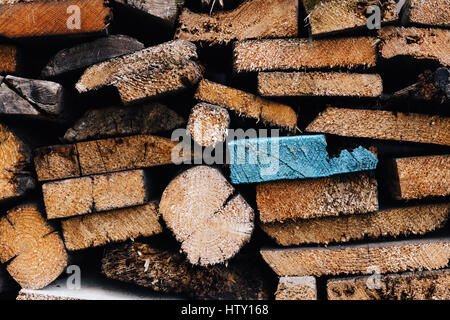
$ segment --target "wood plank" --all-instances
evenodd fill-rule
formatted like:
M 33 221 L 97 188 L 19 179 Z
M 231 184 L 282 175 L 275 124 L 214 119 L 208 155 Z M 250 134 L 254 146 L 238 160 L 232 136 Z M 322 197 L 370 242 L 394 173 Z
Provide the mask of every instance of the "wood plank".
M 195 96 L 196 99 L 223 107 L 235 112 L 241 116 L 257 120 L 269 125 L 284 128 L 293 131 L 297 130 L 297 123 L 298 119 L 295 111 L 290 106 L 270 101 L 249 93 L 206 80 L 201 80 Z
M 403 14 L 402 19 L 403 24 L 409 24 L 407 23 L 426 25 L 440 27 L 450 27 L 450 2 L 447 0 L 409 0 L 407 4 Z
M 140 205 L 143 205 L 146 201 L 149 186 L 146 184 L 144 172 L 141 170 L 137 170 L 86 177 L 65 180 L 47 183 L 42 186 L 46 210 L 48 219 L 64 218 L 74 216 L 88 214 L 97 211 L 106 211 Z
M 39 289 L 44 287 L 49 284 L 61 274 L 67 265 L 67 255 L 62 241 L 57 231 L 48 225 L 36 205 L 23 205 L 8 211 L 6 216 L 0 219 L 0 263 L 7 263 L 7 270 L 10 274 L 19 284 L 22 288 L 35 289 Z
M 219 143 L 223 143 L 227 136 L 227 131 L 230 124 L 230 116 L 227 109 L 214 105 L 205 103 L 199 103 L 191 109 L 187 127 L 187 131 L 192 139 L 201 146 L 206 147 L 214 147 Z
M 416 235 L 422 235 L 443 228 L 447 221 L 450 211 L 450 206 L 447 202 L 443 204 L 417 205 L 416 206 L 384 210 L 374 213 L 349 215 L 334 217 L 330 217 L 306 220 L 290 220 L 281 222 L 265 223 L 261 223 L 261 228 L 280 245 L 285 246 L 308 244 L 327 244 L 333 242 L 347 242 L 353 240 L 362 240 L 368 238 L 393 237 Z
M 131 54 L 116 58 L 93 66 L 87 69 L 76 84 L 76 88 L 80 93 L 95 90 L 107 86 L 113 86 L 117 88 L 123 103 L 128 104 L 147 98 L 153 97 L 176 92 L 196 85 L 202 77 L 203 71 L 203 67 L 196 62 L 198 58 L 195 45 L 185 40 L 176 40 L 165 43 L 144 49 Z
M 279 276 L 304 276 L 308 275 L 319 276 L 345 274 L 369 274 L 373 272 L 373 268 L 377 268 L 377 272 L 384 273 L 393 273 L 419 270 L 432 270 L 446 267 L 450 258 L 450 241 L 448 237 L 443 239 L 414 240 L 341 246 L 317 247 L 306 247 L 287 249 L 262 249 L 261 253 L 264 259 Z
M 39 181 L 43 181 L 56 180 L 103 173 L 137 169 L 172 164 L 172 153 L 179 142 L 160 137 L 144 135 L 137 136 L 112 138 L 108 139 L 83 142 L 80 142 L 73 145 L 60 145 L 40 148 L 35 150 L 34 155 L 35 166 Z M 189 159 L 190 155 L 184 155 Z M 184 158 L 182 153 L 179 155 Z
M 222 263 L 235 256 L 246 243 L 250 241 L 254 225 L 254 211 L 241 195 L 237 194 L 234 188 L 217 169 L 205 166 L 198 166 L 184 172 L 174 179 L 165 190 L 160 201 L 159 211 L 167 225 L 173 232 L 178 241 L 181 242 L 181 249 L 187 254 L 187 258 L 190 263 L 205 266 Z
M 257 300 L 268 299 L 271 294 L 269 287 L 265 281 L 265 277 L 261 270 L 261 262 L 258 257 L 241 255 L 232 260 L 227 266 L 221 264 L 204 268 L 193 267 L 180 252 L 169 251 L 155 245 L 139 243 L 134 242 L 108 248 L 102 261 L 102 273 L 109 278 L 150 288 L 155 291 L 162 293 L 181 294 L 198 299 Z
M 286 300 L 290 301 L 295 300 L 305 300 L 309 301 L 313 300 L 317 300 L 317 294 L 316 279 L 313 277 L 280 277 L 278 287 L 275 296 L 275 300 Z
M 98 109 L 90 109 L 80 118 L 76 121 L 72 127 L 67 130 L 64 136 L 64 140 L 71 143 L 76 141 L 93 140 L 120 136 L 145 135 L 157 134 L 163 132 L 169 132 L 177 128 L 181 128 L 185 125 L 185 121 L 179 114 L 160 103 L 152 102 L 138 105 L 131 108 L 113 107 Z
M 389 183 L 391 194 L 394 198 L 406 200 L 415 199 L 420 199 L 428 197 L 434 197 L 450 195 L 450 155 L 432 156 L 393 159 L 390 165 L 390 169 L 386 178 Z
M 327 292 L 329 300 L 450 300 L 450 293 L 448 286 L 450 279 L 450 269 L 444 269 L 442 270 L 416 272 L 411 272 L 399 274 L 378 275 L 376 279 L 380 286 L 377 288 L 371 285 L 366 285 L 372 281 L 373 277 L 358 277 L 338 279 L 331 279 L 327 281 Z
M 144 45 L 135 39 L 124 35 L 112 35 L 107 37 L 103 37 L 90 42 L 83 43 L 74 47 L 63 49 L 55 54 L 41 72 L 42 77 L 46 78 L 59 76 L 66 73 L 73 71 L 81 70 L 90 66 L 113 58 L 132 53 L 136 51 L 144 49 Z
M 19 69 L 18 53 L 18 49 L 16 46 L 7 44 L 0 44 L 0 74 L 4 73 L 7 74 L 13 74 L 18 73 Z
M 239 72 L 271 71 L 286 70 L 299 70 L 319 68 L 346 68 L 371 67 L 375 66 L 377 57 L 376 46 L 376 38 L 372 37 L 349 37 L 347 38 L 323 39 L 318 39 L 311 42 L 309 39 L 279 39 L 239 41 L 235 43 L 233 48 L 234 60 L 234 71 Z
M 444 66 L 450 66 L 450 57 L 448 53 L 450 50 L 450 30 L 438 29 L 415 28 L 413 27 L 408 28 L 400 27 L 387 27 L 380 30 L 378 34 L 380 39 L 379 52 L 382 58 L 387 59 L 399 56 L 408 56 L 417 59 L 425 59 L 437 61 Z
M 234 184 L 266 182 L 287 179 L 301 179 L 327 177 L 339 174 L 371 170 L 376 169 L 378 162 L 376 155 L 361 146 L 351 151 L 343 150 L 338 157 L 330 158 L 327 149 L 326 137 L 322 135 L 304 135 L 302 136 L 261 138 L 241 139 L 228 142 L 228 147 L 230 154 L 230 178 Z
M 123 4 L 128 7 L 136 9 L 146 13 L 163 21 L 170 25 L 174 25 L 178 17 L 180 10 L 184 4 L 184 0 L 115 0 L 115 2 Z
M 347 175 L 316 179 L 271 182 L 256 185 L 256 198 L 258 210 L 260 213 L 260 220 L 264 223 L 279 221 L 284 222 L 289 219 L 306 219 L 373 212 L 378 211 L 377 186 L 377 182 L 374 176 L 370 174 L 359 174 L 355 175 Z
M 350 137 L 361 137 L 374 139 L 404 141 L 442 145 L 450 145 L 450 118 L 446 117 L 417 114 L 411 113 L 407 114 L 401 113 L 394 113 L 389 111 L 334 108 L 330 107 L 318 115 L 314 121 L 306 128 L 306 132 L 325 133 Z
M 158 203 L 150 203 L 141 206 L 130 208 L 115 210 L 103 213 L 90 214 L 84 217 L 77 217 L 68 219 L 61 222 L 63 236 L 65 245 L 68 250 L 72 251 L 101 246 L 110 243 L 123 241 L 140 237 L 149 237 L 153 235 L 161 233 L 163 230 L 159 220 Z
M 35 181 L 32 177 L 31 173 L 27 171 L 28 166 L 31 164 L 32 158 L 30 147 L 17 132 L 18 131 L 1 123 L 0 124 L 0 201 L 23 196 L 28 191 L 35 188 Z
M 362 74 L 350 73 L 328 72 L 294 72 L 290 73 L 276 72 L 264 72 L 258 74 L 258 91 L 263 96 L 273 96 L 277 97 L 288 96 L 318 96 L 341 97 L 380 97 L 383 92 L 383 85 L 381 77 L 376 74 Z
M 111 10 L 105 4 L 105 0 L 74 0 L 52 1 L 32 1 L 24 2 L 17 0 L 0 0 L 0 35 L 11 38 L 62 35 L 103 32 L 105 31 L 111 18 Z M 79 26 L 76 22 L 77 14 L 79 14 Z
M 373 5 L 377 5 L 381 10 L 381 23 L 393 22 L 399 19 L 397 8 L 396 1 L 392 0 L 383 1 L 373 0 L 312 0 L 303 0 L 304 6 L 308 15 L 308 19 L 312 35 L 351 30 L 352 29 L 366 27 L 368 20 L 367 8 Z
M 296 37 L 298 33 L 298 1 L 292 0 L 275 0 L 271 1 L 259 0 L 248 0 L 243 3 L 237 8 L 231 11 L 223 12 L 215 12 L 211 14 L 202 14 L 194 13 L 187 9 L 183 10 L 178 21 L 180 25 L 177 29 L 175 37 L 192 41 L 204 41 L 210 43 L 227 43 L 233 40 L 239 40 L 261 38 L 271 38 Z
M 61 85 L 55 82 L 22 78 L 9 75 L 5 77 L 0 76 L 0 114 L 5 115 L 17 115 L 54 121 L 63 121 L 68 115 L 68 111 L 66 107 L 65 90 Z

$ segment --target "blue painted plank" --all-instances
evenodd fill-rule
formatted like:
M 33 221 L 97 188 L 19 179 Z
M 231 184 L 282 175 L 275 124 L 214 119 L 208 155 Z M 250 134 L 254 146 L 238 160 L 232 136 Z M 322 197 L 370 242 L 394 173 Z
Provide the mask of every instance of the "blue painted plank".
M 229 142 L 228 146 L 231 175 L 231 179 L 234 184 L 253 183 L 289 179 L 296 179 L 317 178 L 353 172 L 375 170 L 379 161 L 374 154 L 363 147 L 359 147 L 351 152 L 343 150 L 338 158 L 329 158 L 326 148 L 327 144 L 324 135 L 306 135 L 304 136 L 243 139 Z

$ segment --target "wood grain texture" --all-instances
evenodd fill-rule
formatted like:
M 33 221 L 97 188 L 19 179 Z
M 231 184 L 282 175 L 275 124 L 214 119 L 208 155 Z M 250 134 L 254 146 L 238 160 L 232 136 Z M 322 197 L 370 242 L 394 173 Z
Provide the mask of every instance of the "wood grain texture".
M 230 155 L 230 178 L 234 184 L 266 182 L 288 179 L 302 179 L 326 177 L 341 174 L 362 171 L 375 170 L 378 163 L 377 157 L 370 151 L 360 146 L 351 151 L 344 150 L 336 157 L 330 158 L 327 149 L 327 143 L 324 135 L 305 135 L 301 136 L 262 138 L 241 139 L 228 142 L 228 147 Z
M 87 69 L 76 85 L 76 88 L 80 93 L 95 90 L 107 86 L 113 86 L 117 88 L 123 103 L 128 104 L 144 99 L 148 98 L 176 92 L 196 85 L 202 79 L 204 68 L 197 63 L 198 58 L 195 45 L 185 40 L 174 40 L 172 41 L 138 51 L 134 53 L 110 60 L 93 66 Z
M 275 300 L 286 300 L 290 301 L 295 300 L 305 300 L 309 301 L 313 300 L 317 300 L 317 294 L 316 279 L 313 277 L 280 277 L 278 287 L 275 296 Z
M 310 123 L 306 129 L 307 132 L 324 133 L 352 137 L 362 137 L 374 139 L 404 141 L 442 145 L 450 145 L 450 118 L 429 115 L 415 114 L 394 113 L 389 111 L 349 109 L 342 108 L 327 108 L 324 112 L 320 113 L 317 118 Z
M 353 240 L 362 240 L 368 238 L 392 237 L 416 235 L 421 235 L 443 228 L 447 222 L 450 211 L 450 204 L 446 203 L 442 204 L 418 205 L 410 207 L 398 208 L 385 210 L 374 213 L 346 215 L 305 220 L 300 219 L 269 223 L 262 223 L 260 227 L 280 245 L 285 246 L 308 244 L 326 244 L 334 242 L 347 242 Z
M 202 80 L 199 84 L 195 97 L 196 99 L 223 107 L 235 112 L 241 116 L 261 121 L 267 125 L 285 128 L 292 131 L 296 131 L 298 118 L 296 113 L 290 106 L 270 101 L 249 93 L 206 80 Z
M 238 72 L 273 71 L 282 70 L 299 70 L 319 68 L 346 68 L 369 67 L 375 66 L 377 57 L 376 48 L 376 39 L 372 37 L 350 37 L 348 38 L 324 39 L 318 39 L 311 42 L 307 39 L 276 39 L 239 41 L 234 44 L 233 52 L 234 56 L 234 70 Z
M 408 23 L 444 27 L 450 27 L 450 0 L 409 0 L 406 8 L 403 15 L 402 20 L 403 23 Z
M 268 299 L 271 294 L 269 287 L 265 281 L 265 277 L 261 269 L 261 262 L 258 257 L 241 255 L 232 260 L 227 266 L 221 264 L 205 268 L 191 265 L 180 253 L 167 250 L 158 246 L 140 243 L 129 243 L 110 248 L 106 252 L 102 261 L 102 273 L 109 278 L 150 288 L 157 292 L 182 294 L 192 298 L 201 299 L 258 300 Z
M 338 279 L 332 279 L 327 281 L 327 294 L 329 300 L 450 300 L 450 291 L 448 287 L 450 280 L 450 269 L 415 272 L 409 272 L 400 274 L 376 275 L 375 284 L 372 278 L 366 277 L 358 277 Z M 379 287 L 374 286 L 379 283 Z
M 350 215 L 378 211 L 377 186 L 376 180 L 372 175 L 364 174 L 355 175 L 337 176 L 328 178 L 301 180 L 270 182 L 256 185 L 256 198 L 258 210 L 260 213 L 260 220 L 264 223 L 279 221 L 283 222 L 290 219 L 308 219 L 320 217 L 326 217 L 342 215 Z
M 298 1 L 290 0 L 275 0 L 271 1 L 259 0 L 248 0 L 232 11 L 224 12 L 216 12 L 211 14 L 196 14 L 185 8 L 179 18 L 179 25 L 175 37 L 192 41 L 204 41 L 210 43 L 227 43 L 233 40 L 240 40 L 260 38 L 270 38 L 293 37 L 297 36 L 298 32 Z
M 115 0 L 116 2 L 121 3 L 135 9 L 139 10 L 148 14 L 152 16 L 160 19 L 171 25 L 174 25 L 178 17 L 180 10 L 184 4 L 184 0 Z
M 450 55 L 447 53 L 450 52 L 450 30 L 440 29 L 430 29 L 410 27 L 411 28 L 397 27 L 387 27 L 380 30 L 378 34 L 380 39 L 379 52 L 382 58 L 389 59 L 398 56 L 408 56 L 417 59 L 425 59 L 437 61 L 444 66 L 450 66 Z
M 406 158 L 393 159 L 390 165 L 391 170 L 388 174 L 386 178 L 390 183 L 391 189 L 391 194 L 394 198 L 406 200 L 415 199 L 420 199 L 428 197 L 434 197 L 450 195 L 450 155 L 443 156 L 433 156 Z
M 11 74 L 17 73 L 19 68 L 18 53 L 18 49 L 16 46 L 7 44 L 0 44 L 0 74 L 6 73 Z
M 145 176 L 142 170 L 129 171 L 71 179 L 46 183 L 42 187 L 45 205 L 48 219 L 64 218 L 74 216 L 88 214 L 97 211 L 106 211 L 140 205 L 143 205 L 146 201 L 149 188 L 145 180 Z
M 381 273 L 393 273 L 411 271 L 432 270 L 446 267 L 450 258 L 450 241 L 447 237 L 442 239 L 414 240 L 356 245 L 320 247 L 306 247 L 287 249 L 262 249 L 261 253 L 264 259 L 279 276 L 304 276 L 309 275 L 318 276 L 348 274 L 371 274 L 374 268 Z
M 67 265 L 67 255 L 62 241 L 58 233 L 51 227 L 47 223 L 35 205 L 22 205 L 22 206 L 9 210 L 6 216 L 0 219 L 0 263 L 8 263 L 7 270 L 14 279 L 19 283 L 21 287 L 29 289 L 39 289 L 44 287 L 49 284 L 61 274 Z
M 64 241 L 67 249 L 71 251 L 100 246 L 110 243 L 123 241 L 140 237 L 149 237 L 153 235 L 161 233 L 163 230 L 159 220 L 158 203 L 150 203 L 142 206 L 116 210 L 103 213 L 97 213 L 82 217 L 77 217 L 68 219 L 61 222 Z
M 381 10 L 381 23 L 397 21 L 399 17 L 395 0 L 390 0 L 384 1 L 372 0 L 302 0 L 308 16 L 309 24 L 313 35 L 349 30 L 366 26 L 368 19 L 367 8 L 373 5 L 377 5 Z
M 41 73 L 44 78 L 55 77 L 69 72 L 83 69 L 90 66 L 113 58 L 131 53 L 143 49 L 144 45 L 140 42 L 130 37 L 123 35 L 112 35 L 107 37 L 103 37 L 90 42 L 83 43 L 74 47 L 64 49 L 55 54 L 44 68 Z
M 277 97 L 288 96 L 314 96 L 347 97 L 380 97 L 383 91 L 383 85 L 381 77 L 376 74 L 362 74 L 350 73 L 328 72 L 294 72 L 290 73 L 278 72 L 264 72 L 258 74 L 258 91 L 263 96 L 273 96 Z
M 14 1 L 13 5 L 11 1 L 5 0 L 0 3 L 0 35 L 11 38 L 62 35 L 88 33 L 105 31 L 109 23 L 111 16 L 111 11 L 105 4 L 105 0 L 73 0 L 51 1 L 40 1 L 24 2 Z M 72 6 L 78 6 L 80 15 L 80 27 L 74 28 L 70 23 L 74 11 L 70 10 Z

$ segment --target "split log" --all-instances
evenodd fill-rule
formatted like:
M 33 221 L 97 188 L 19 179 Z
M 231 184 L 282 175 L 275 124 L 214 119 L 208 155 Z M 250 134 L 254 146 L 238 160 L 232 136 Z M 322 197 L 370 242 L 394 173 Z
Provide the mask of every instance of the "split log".
M 7 270 L 15 280 L 19 283 L 21 287 L 29 289 L 39 289 L 44 287 L 49 284 L 59 276 L 63 271 L 67 264 L 67 255 L 62 241 L 57 232 L 47 224 L 35 205 L 24 205 L 9 211 L 6 217 L 0 218 L 0 259 L 1 263 L 8 263 Z
M 72 145 L 60 145 L 41 148 L 35 150 L 34 162 L 39 181 L 43 181 L 56 180 L 89 175 L 127 170 L 131 170 L 151 167 L 172 164 L 172 153 L 179 142 L 160 137 L 139 135 L 128 137 L 82 142 Z M 180 157 L 183 159 L 189 159 L 190 155 L 181 152 Z
M 190 263 L 205 266 L 212 265 L 224 262 L 236 255 L 243 246 L 250 240 L 254 225 L 254 211 L 241 195 L 237 194 L 234 188 L 217 169 L 204 166 L 198 166 L 184 172 L 173 180 L 165 190 L 162 197 L 159 210 L 168 227 L 172 230 L 178 241 L 182 242 L 181 249 L 185 252 Z
M 195 142 L 204 147 L 214 147 L 219 143 L 223 143 L 227 136 L 227 132 L 230 122 L 230 116 L 227 110 L 221 107 L 204 103 L 198 103 L 191 111 L 188 122 L 187 131 Z
M 145 205 L 131 208 L 109 211 L 111 212 L 91 214 L 87 216 L 77 217 L 61 221 L 64 242 L 68 250 L 72 251 L 101 246 L 113 242 L 118 242 L 141 237 L 149 237 L 153 235 L 161 233 L 163 230 L 159 220 L 159 214 L 157 210 L 158 203 L 150 203 Z
M 426 25 L 440 27 L 450 27 L 450 4 L 448 0 L 408 0 L 402 19 L 403 24 L 409 24 L 407 23 Z
M 27 167 L 31 164 L 31 149 L 15 131 L 0 123 L 0 201 L 3 200 L 23 196 L 28 191 L 35 188 L 35 182 L 30 173 L 26 171 Z
M 177 128 L 181 128 L 185 124 L 185 120 L 174 111 L 159 103 L 146 103 L 132 108 L 114 107 L 88 110 L 81 118 L 76 121 L 72 128 L 68 129 L 64 136 L 64 141 L 71 142 L 107 138 L 115 136 L 127 136 L 141 134 L 155 134 L 163 132 L 169 132 Z
M 447 221 L 450 211 L 450 205 L 447 203 L 443 204 L 420 205 L 409 207 L 385 210 L 374 213 L 349 215 L 336 217 L 331 217 L 307 220 L 285 221 L 282 223 L 278 222 L 261 224 L 261 228 L 280 245 L 285 246 L 308 244 L 327 244 L 331 242 L 347 242 L 351 240 L 362 240 L 366 238 L 377 238 L 385 236 L 394 237 L 405 235 L 422 235 L 443 228 Z
M 398 56 L 409 56 L 418 59 L 427 59 L 436 61 L 445 66 L 450 66 L 450 55 L 447 53 L 450 52 L 450 30 L 435 29 L 392 27 L 387 27 L 380 30 L 378 34 L 380 40 L 379 51 L 382 58 L 389 59 Z
M 444 269 L 442 270 L 416 272 L 411 272 L 400 274 L 378 275 L 367 277 L 359 277 L 328 280 L 327 285 L 328 300 L 450 300 L 450 292 L 448 285 L 450 282 L 450 269 Z
M 289 219 L 308 219 L 322 217 L 328 217 L 342 215 L 350 215 L 363 213 L 374 212 L 378 210 L 377 187 L 377 181 L 373 175 L 365 174 L 360 174 L 356 175 L 347 175 L 316 179 L 287 181 L 271 182 L 257 185 L 256 190 L 256 198 L 260 219 L 264 223 L 268 223 L 278 221 L 283 222 Z
M 280 277 L 278 287 L 275 296 L 275 300 L 286 300 L 290 301 L 295 300 L 317 300 L 317 294 L 316 279 L 313 277 Z
M 375 269 L 380 273 L 391 273 L 437 269 L 446 267 L 450 258 L 450 238 L 441 239 L 414 240 L 356 245 L 320 247 L 307 247 L 287 249 L 262 249 L 261 253 L 264 259 L 279 276 L 304 276 L 309 275 L 318 276 L 348 274 L 371 274 Z
M 130 243 L 108 249 L 102 261 L 102 273 L 109 278 L 150 288 L 157 292 L 165 293 L 180 294 L 199 299 L 255 300 L 268 299 L 271 293 L 264 281 L 265 277 L 261 270 L 260 260 L 255 257 L 242 255 L 234 259 L 226 266 L 222 264 L 206 268 L 194 266 L 187 262 L 184 256 L 177 252 L 168 251 L 155 246 L 139 243 Z
M 46 78 L 59 76 L 68 72 L 80 70 L 90 66 L 113 58 L 132 53 L 136 51 L 144 49 L 144 45 L 140 42 L 130 37 L 122 35 L 111 35 L 111 36 L 100 38 L 90 42 L 84 43 L 74 47 L 61 50 L 54 56 L 51 59 L 47 65 L 42 71 L 42 76 Z
M 0 0 L 0 35 L 11 38 L 61 35 L 105 32 L 111 17 L 111 11 L 105 4 L 105 0 L 80 0 L 46 1 Z
M 349 30 L 362 27 L 366 27 L 370 16 L 367 9 L 371 6 L 376 5 L 381 9 L 381 22 L 384 23 L 397 21 L 399 17 L 397 9 L 396 1 L 392 0 L 342 0 L 303 0 L 304 7 L 308 15 L 308 19 L 312 34 L 314 35 Z
M 115 2 L 123 4 L 128 7 L 136 9 L 146 13 L 163 21 L 170 25 L 174 25 L 178 17 L 180 10 L 184 4 L 184 0 L 115 0 Z
M 195 45 L 185 40 L 174 40 L 127 55 L 104 62 L 93 66 L 87 69 L 76 85 L 76 89 L 81 93 L 101 88 L 107 86 L 113 86 L 117 88 L 123 103 L 127 104 L 147 98 L 158 96 L 179 91 L 195 85 L 201 80 L 203 72 L 203 67 L 196 62 L 198 58 Z
M 42 186 L 46 210 L 48 219 L 64 218 L 74 216 L 87 214 L 97 211 L 106 211 L 140 205 L 143 205 L 147 199 L 147 186 L 143 170 L 137 170 L 79 178 L 47 183 Z
M 376 155 L 370 151 L 360 146 L 352 151 L 343 150 L 338 157 L 330 158 L 327 149 L 327 143 L 324 135 L 260 138 L 242 139 L 230 141 L 228 147 L 230 154 L 230 178 L 234 184 L 266 182 L 287 179 L 302 179 L 326 177 L 341 174 L 376 169 L 378 162 Z
M 294 132 L 297 128 L 297 113 L 289 106 L 263 99 L 259 97 L 249 93 L 206 80 L 202 80 L 199 85 L 195 97 L 199 100 L 226 108 L 237 113 L 241 116 L 248 117 L 272 126 L 283 127 Z
M 450 195 L 450 155 L 443 156 L 433 156 L 393 159 L 390 165 L 390 171 L 388 177 L 391 194 L 394 198 L 406 200 L 415 199 L 420 199 L 428 197 L 434 197 Z
M 299 72 L 285 73 L 281 72 L 265 73 L 258 73 L 258 89 L 260 94 L 264 96 L 318 96 L 341 97 L 380 97 L 383 92 L 383 85 L 381 77 L 376 74 L 358 74 L 354 73 L 324 72 L 309 72 L 311 73 Z
M 65 96 L 63 87 L 58 83 L 47 81 L 26 79 L 8 75 L 5 77 L 0 77 L 0 114 L 9 115 L 20 115 L 49 120 L 63 120 L 67 115 L 67 110 L 64 109 L 65 105 Z
M 13 45 L 4 44 L 0 44 L 0 73 L 11 74 L 19 73 L 18 72 L 19 70 L 18 51 L 17 47 Z
M 234 68 L 236 72 L 274 71 L 281 70 L 298 70 L 318 68 L 346 68 L 369 67 L 375 66 L 377 57 L 376 46 L 376 39 L 372 37 L 350 37 L 348 38 L 326 39 L 319 39 L 311 42 L 307 39 L 288 39 L 258 40 L 240 41 L 235 43 L 234 48 Z
M 179 18 L 179 25 L 175 37 L 192 41 L 204 41 L 212 44 L 227 43 L 233 40 L 240 40 L 260 38 L 272 38 L 295 37 L 298 35 L 298 1 L 292 0 L 275 0 L 271 1 L 259 0 L 248 0 L 232 11 L 209 14 L 196 14 L 185 8 Z
M 306 129 L 307 132 L 324 133 L 350 137 L 361 137 L 375 139 L 404 141 L 442 145 L 450 145 L 450 118 L 428 115 L 395 113 L 388 111 L 335 108 L 326 108 Z

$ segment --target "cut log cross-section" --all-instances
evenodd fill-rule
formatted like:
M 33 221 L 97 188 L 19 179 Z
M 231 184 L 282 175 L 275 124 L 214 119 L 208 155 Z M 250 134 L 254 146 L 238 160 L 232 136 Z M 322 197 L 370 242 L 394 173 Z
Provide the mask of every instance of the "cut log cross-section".
M 27 191 L 33 189 L 35 186 L 35 182 L 30 173 L 26 171 L 27 167 L 31 164 L 31 151 L 28 145 L 19 137 L 15 131 L 0 123 L 0 200 L 1 200 L 23 196 Z
M 447 0 L 409 0 L 406 5 L 402 19 L 403 24 L 408 23 L 426 25 L 440 27 L 450 27 L 450 2 Z
M 57 35 L 93 33 L 104 32 L 108 25 L 111 15 L 111 10 L 105 4 L 105 0 L 74 0 L 52 1 L 32 1 L 10 0 L 0 0 L 0 35 L 11 38 L 43 36 L 52 36 Z
M 329 0 L 325 1 L 321 0 L 302 0 L 308 16 L 308 20 L 313 35 L 340 31 L 362 27 L 366 27 L 370 15 L 368 15 L 368 8 L 373 5 L 379 6 L 381 10 L 381 23 L 392 22 L 398 20 L 398 14 L 396 1 L 392 0 Z
M 199 85 L 195 97 L 199 100 L 226 108 L 237 113 L 241 116 L 261 121 L 269 125 L 284 128 L 293 131 L 297 130 L 297 113 L 289 106 L 263 99 L 259 97 L 249 93 L 206 80 L 202 80 Z
M 257 185 L 256 199 L 261 221 L 265 223 L 277 221 L 281 222 L 290 219 L 306 219 L 363 213 L 378 211 L 377 188 L 376 178 L 368 174 L 358 174 L 316 179 L 272 182 Z
M 448 220 L 450 212 L 450 204 L 444 204 L 419 205 L 410 207 L 390 209 L 381 211 L 375 213 L 359 214 L 305 220 L 301 220 L 267 223 L 261 224 L 262 229 L 270 236 L 275 239 L 277 243 L 283 246 L 299 245 L 304 244 L 327 244 L 331 242 L 347 242 L 351 240 L 362 240 L 366 238 L 379 238 L 383 236 L 396 237 L 402 235 L 420 235 L 437 230 L 443 227 Z
M 338 108 L 326 108 L 306 129 L 307 132 L 326 133 L 342 136 L 355 137 L 362 137 L 376 139 L 404 141 L 433 144 L 450 146 L 450 118 L 430 115 L 395 113 L 387 111 L 373 110 L 362 110 Z
M 258 74 L 258 89 L 260 94 L 264 96 L 273 96 L 277 97 L 288 96 L 318 96 L 341 97 L 380 97 L 383 92 L 383 85 L 381 77 L 376 74 L 358 74 L 354 73 L 324 72 L 294 72 L 290 73 L 278 72 L 264 72 Z
M 211 266 L 207 268 L 197 267 L 190 264 L 181 253 L 166 250 L 157 246 L 139 243 L 127 243 L 107 250 L 102 262 L 102 272 L 109 278 L 150 288 L 156 292 L 182 294 L 192 298 L 203 299 L 253 300 L 260 299 L 268 299 L 271 294 L 264 280 L 264 273 L 260 272 L 261 267 L 260 260 L 253 256 L 248 257 L 243 255 L 235 258 L 226 266 L 222 264 Z
M 185 0 L 116 0 L 114 1 L 125 5 L 128 7 L 144 12 L 165 22 L 169 25 L 174 25 L 178 17 L 180 9 L 183 5 Z
M 47 183 L 42 186 L 46 210 L 48 219 L 63 218 L 91 213 L 95 211 L 106 211 L 128 207 L 142 205 L 146 202 L 148 191 L 143 170 L 136 170 L 79 178 Z
M 403 158 L 395 159 L 390 163 L 391 175 L 387 178 L 390 182 L 392 196 L 397 199 L 405 199 L 403 200 L 418 199 L 429 197 L 446 196 L 450 195 L 450 155 L 443 156 L 433 156 L 409 158 Z
M 318 68 L 344 68 L 373 67 L 376 63 L 376 39 L 372 37 L 353 37 L 349 38 L 325 39 L 314 40 L 312 43 L 307 39 L 295 39 L 253 40 L 237 42 L 234 46 L 234 69 L 238 72 L 273 71 L 282 70 L 298 70 Z
M 438 269 L 446 267 L 450 258 L 450 241 L 447 237 L 441 239 L 417 240 L 409 240 L 394 242 L 374 243 L 358 245 L 319 247 L 310 248 L 306 247 L 287 249 L 262 249 L 261 253 L 264 259 L 279 276 L 305 276 L 309 275 L 318 276 L 346 274 L 371 274 L 375 269 L 379 274 Z
M 25 205 L 11 210 L 8 212 L 7 216 L 0 219 L 0 260 L 3 264 L 8 262 L 7 269 L 11 275 L 23 288 L 34 289 L 39 289 L 44 287 L 57 278 L 63 271 L 67 264 L 67 255 L 62 241 L 57 232 L 47 224 L 35 205 Z
M 131 54 L 116 58 L 93 66 L 87 69 L 76 85 L 76 89 L 80 92 L 85 92 L 101 88 L 107 86 L 113 86 L 117 88 L 123 103 L 128 104 L 147 98 L 176 92 L 197 84 L 203 76 L 203 67 L 196 62 L 198 58 L 195 45 L 185 40 L 175 40 L 165 43 L 144 49 Z
M 162 232 L 162 227 L 159 221 L 159 215 L 157 209 L 158 203 L 152 203 L 141 206 L 130 208 L 115 210 L 109 212 L 92 214 L 84 217 L 77 217 L 61 221 L 64 240 L 67 249 L 73 251 L 104 245 L 111 242 L 124 241 L 128 239 L 134 239 L 141 236 L 148 237 Z
M 261 0 L 247 0 L 233 11 L 208 14 L 198 14 L 185 9 L 179 17 L 179 21 L 180 25 L 177 30 L 176 37 L 192 41 L 203 41 L 211 43 L 226 43 L 233 40 L 240 40 L 262 38 L 271 38 L 294 37 L 298 35 L 298 1 L 294 0 L 275 0 L 271 1 Z
M 188 260 L 193 264 L 197 264 L 205 266 L 217 264 L 226 261 L 234 256 L 240 251 L 241 247 L 249 241 L 254 227 L 254 211 L 241 195 L 238 195 L 233 187 L 224 177 L 219 170 L 204 166 L 199 166 L 186 171 L 173 180 L 165 190 L 162 197 L 159 210 L 163 218 L 176 237 L 178 241 L 182 242 L 181 248 L 187 255 Z
M 1 44 L 0 45 L 0 74 L 5 73 L 11 74 L 16 73 L 19 71 L 18 51 L 17 47 L 13 45 Z
M 329 300 L 450 300 L 450 291 L 448 285 L 450 282 L 450 269 L 439 270 L 415 272 L 411 272 L 400 274 L 377 275 L 370 277 L 358 277 L 328 280 L 327 285 L 327 294 Z
M 317 290 L 316 279 L 313 277 L 280 277 L 278 287 L 275 296 L 275 300 L 286 300 L 290 301 L 295 300 L 317 300 Z

